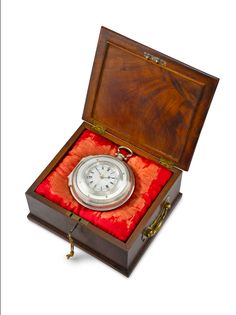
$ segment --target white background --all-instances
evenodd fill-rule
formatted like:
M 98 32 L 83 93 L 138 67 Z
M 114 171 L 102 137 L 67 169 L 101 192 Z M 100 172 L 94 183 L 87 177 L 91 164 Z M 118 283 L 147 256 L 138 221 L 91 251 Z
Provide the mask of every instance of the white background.
M 2 143 L 3 147 L 2 172 L 2 315 L 25 314 L 58 314 L 143 314 L 147 313 L 191 315 L 198 314 L 236 314 L 236 246 L 235 165 L 236 161 L 235 146 L 235 93 L 236 89 L 235 76 L 235 33 L 236 27 L 234 1 L 181 0 L 175 1 L 152 1 L 30 0 L 4 0 L 2 6 Z M 68 249 L 68 244 L 64 241 L 27 220 L 28 207 L 23 194 L 81 123 L 81 117 L 99 32 L 101 24 L 105 26 L 220 78 L 220 82 L 202 132 L 189 172 L 184 174 L 182 185 L 183 199 L 138 265 L 129 279 L 77 249 L 77 258 L 67 261 L 64 256 Z

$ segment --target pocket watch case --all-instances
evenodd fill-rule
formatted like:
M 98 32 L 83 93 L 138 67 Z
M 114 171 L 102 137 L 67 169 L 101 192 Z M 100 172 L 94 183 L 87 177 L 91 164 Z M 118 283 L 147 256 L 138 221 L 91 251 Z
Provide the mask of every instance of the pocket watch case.
M 205 119 L 219 79 L 189 66 L 159 52 L 125 37 L 102 26 L 100 34 L 83 113 L 83 122 L 74 134 L 26 192 L 30 212 L 28 218 L 71 242 L 71 251 L 67 258 L 72 257 L 74 244 L 127 276 L 130 274 L 153 238 L 158 232 L 181 197 L 180 187 L 183 170 L 188 170 Z M 129 200 L 115 209 L 101 213 L 80 205 L 72 196 L 67 181 L 68 177 L 82 159 L 90 155 L 114 155 L 120 145 L 127 147 L 135 154 L 129 159 L 128 164 L 135 176 L 135 189 Z
M 126 202 L 127 202 L 132 195 L 135 187 L 135 178 L 132 169 L 125 162 L 134 154 L 130 149 L 123 146 L 120 146 L 114 156 L 108 155 L 95 155 L 87 156 L 81 160 L 73 170 L 68 177 L 68 183 L 72 195 L 78 202 L 89 209 L 101 211 L 109 211 L 117 208 L 121 206 Z M 127 150 L 129 153 L 125 155 L 120 150 Z

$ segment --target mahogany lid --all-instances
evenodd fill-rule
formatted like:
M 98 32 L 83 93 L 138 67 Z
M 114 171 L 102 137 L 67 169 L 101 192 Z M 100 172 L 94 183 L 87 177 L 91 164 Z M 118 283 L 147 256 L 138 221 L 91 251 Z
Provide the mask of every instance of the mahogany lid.
M 191 67 L 161 53 L 125 37 L 110 30 L 102 27 L 100 34 L 89 86 L 83 115 L 83 119 L 92 124 L 100 125 L 108 132 L 156 156 L 173 162 L 178 167 L 184 170 L 188 170 L 201 130 L 219 79 Z

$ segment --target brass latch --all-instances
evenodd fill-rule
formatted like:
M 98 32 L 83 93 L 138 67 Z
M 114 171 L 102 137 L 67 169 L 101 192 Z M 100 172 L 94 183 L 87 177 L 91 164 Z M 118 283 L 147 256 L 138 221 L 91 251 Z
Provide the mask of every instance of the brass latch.
M 161 65 L 162 66 L 166 66 L 166 61 L 165 61 L 162 59 L 149 53 L 145 52 L 144 51 L 144 55 L 145 59 L 150 60 L 156 63 Z
M 165 202 L 163 204 L 159 213 L 157 217 L 152 224 L 145 229 L 142 234 L 142 240 L 145 240 L 146 238 L 150 238 L 154 236 L 160 229 L 163 224 L 166 217 L 168 213 L 172 206 L 170 202 L 168 202 L 168 197 Z

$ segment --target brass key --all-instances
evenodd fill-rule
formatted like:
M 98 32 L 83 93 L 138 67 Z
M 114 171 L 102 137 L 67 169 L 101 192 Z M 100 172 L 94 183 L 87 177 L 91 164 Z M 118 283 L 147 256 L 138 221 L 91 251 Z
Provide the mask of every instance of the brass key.
M 69 234 L 68 232 L 68 236 L 67 234 L 70 244 L 70 253 L 66 255 L 67 259 L 69 259 L 69 258 L 74 256 L 74 243 L 73 239 L 70 232 Z
M 66 255 L 67 259 L 68 259 L 74 256 L 74 241 L 72 237 L 72 233 L 75 229 L 77 227 L 78 223 L 76 223 L 76 224 L 70 231 L 67 235 L 70 245 L 70 253 Z

